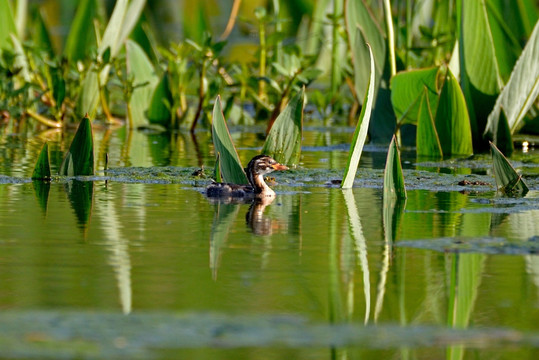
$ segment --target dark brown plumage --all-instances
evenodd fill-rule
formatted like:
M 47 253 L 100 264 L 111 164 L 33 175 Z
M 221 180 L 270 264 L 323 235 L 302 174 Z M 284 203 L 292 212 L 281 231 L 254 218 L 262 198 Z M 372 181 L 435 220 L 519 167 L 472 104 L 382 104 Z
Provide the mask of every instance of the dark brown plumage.
M 206 189 L 206 194 L 208 197 L 237 198 L 272 197 L 276 194 L 265 182 L 263 176 L 277 170 L 286 170 L 289 168 L 284 165 L 279 164 L 277 161 L 270 157 L 265 155 L 259 155 L 252 158 L 246 169 L 246 174 L 250 185 L 242 185 L 226 183 L 211 183 Z

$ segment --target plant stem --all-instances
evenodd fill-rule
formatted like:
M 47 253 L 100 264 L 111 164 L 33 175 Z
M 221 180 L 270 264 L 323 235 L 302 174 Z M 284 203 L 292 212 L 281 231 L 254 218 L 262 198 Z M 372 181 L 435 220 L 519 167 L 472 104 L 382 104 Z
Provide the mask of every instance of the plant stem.
M 391 75 L 392 76 L 396 75 L 396 67 L 395 44 L 395 40 L 393 24 L 391 9 L 390 0 L 384 0 L 384 5 L 386 18 L 386 22 L 388 37 L 389 59 L 390 63 Z
M 266 58 L 267 54 L 266 41 L 266 37 L 265 26 L 266 24 L 264 20 L 261 20 L 259 24 L 260 49 L 260 61 L 259 78 L 260 76 L 259 85 L 259 97 L 265 102 L 267 102 L 267 96 L 265 86 L 266 84 L 264 79 L 262 79 L 266 77 Z
M 64 125 L 60 122 L 54 121 L 47 118 L 39 114 L 34 112 L 31 110 L 26 110 L 27 115 L 28 115 L 39 122 L 49 127 L 58 128 L 60 128 Z
M 104 114 L 109 124 L 114 122 L 111 114 L 105 97 L 104 90 L 102 86 L 100 77 L 101 73 L 102 72 L 98 72 L 97 75 L 98 89 L 103 111 Z
M 194 131 L 201 113 L 203 107 L 203 103 L 205 94 L 204 89 L 204 84 L 206 69 L 206 59 L 203 59 L 201 68 L 200 77 L 199 96 L 199 100 L 195 115 L 190 131 L 192 133 L 194 133 Z
M 342 12 L 342 0 L 333 0 L 333 12 L 332 35 L 332 45 L 331 62 L 330 85 L 330 98 L 334 99 L 339 87 L 339 75 L 340 77 L 338 66 L 340 62 L 339 55 L 339 23 L 338 19 Z

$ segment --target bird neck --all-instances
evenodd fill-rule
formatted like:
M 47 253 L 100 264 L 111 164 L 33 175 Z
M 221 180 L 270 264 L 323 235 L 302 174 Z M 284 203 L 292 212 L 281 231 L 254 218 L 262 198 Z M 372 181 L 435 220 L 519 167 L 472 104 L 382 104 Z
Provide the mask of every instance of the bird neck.
M 249 177 L 249 180 L 254 189 L 256 194 L 264 196 L 274 196 L 275 192 L 266 184 L 263 178 L 263 175 L 258 174 L 256 175 L 254 174 Z

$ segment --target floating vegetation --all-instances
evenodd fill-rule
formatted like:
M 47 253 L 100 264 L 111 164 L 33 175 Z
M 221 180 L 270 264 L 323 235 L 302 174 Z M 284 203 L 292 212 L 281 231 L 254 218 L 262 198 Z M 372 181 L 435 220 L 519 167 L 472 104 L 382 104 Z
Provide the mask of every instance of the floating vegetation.
M 454 238 L 445 238 L 422 240 L 408 240 L 395 242 L 395 246 L 400 247 L 406 247 L 430 250 L 447 253 L 447 252 L 458 253 L 476 253 L 498 255 L 511 255 L 534 254 L 539 254 L 539 238 L 533 237 L 526 241 L 510 241 L 504 238 L 483 237 L 479 238 L 456 237 Z

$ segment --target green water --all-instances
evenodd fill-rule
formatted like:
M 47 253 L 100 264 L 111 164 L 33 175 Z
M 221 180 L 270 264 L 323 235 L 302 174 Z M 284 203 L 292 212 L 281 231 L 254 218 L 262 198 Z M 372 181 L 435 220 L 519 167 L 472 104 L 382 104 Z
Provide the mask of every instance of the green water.
M 209 180 L 192 177 L 190 173 L 204 163 L 209 174 L 214 162 L 208 133 L 198 133 L 196 144 L 188 134 L 165 135 L 134 133 L 130 137 L 121 130 L 95 132 L 98 176 L 92 181 L 55 181 L 49 185 L 31 183 L 28 178 L 45 137 L 51 142 L 53 166 L 57 168 L 69 137 L 63 139 L 58 132 L 32 137 L 13 135 L 4 127 L 0 140 L 0 237 L 0 358 L 68 358 L 333 359 L 369 359 L 392 358 L 415 359 L 509 358 L 532 359 L 539 355 L 539 260 L 537 252 L 539 221 L 538 189 L 530 175 L 531 191 L 525 199 L 499 199 L 490 185 L 458 190 L 457 181 L 472 175 L 493 184 L 488 168 L 441 170 L 452 174 L 443 177 L 438 168 L 415 169 L 413 155 L 404 153 L 406 182 L 410 184 L 407 202 L 383 208 L 380 183 L 385 150 L 368 146 L 356 187 L 347 192 L 324 184 L 339 176 L 346 161 L 350 131 L 331 132 L 313 128 L 305 134 L 302 168 L 275 175 L 277 198 L 269 205 L 210 203 L 201 192 Z M 261 142 L 255 132 L 232 132 L 243 163 L 256 153 Z M 108 152 L 110 173 L 103 173 L 104 154 Z M 437 247 L 440 241 L 449 241 L 455 248 Z M 130 177 L 119 176 L 127 165 Z M 523 168 L 525 173 L 534 174 L 535 168 Z M 145 171 L 153 165 L 151 178 Z

